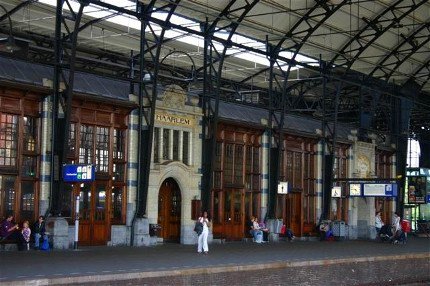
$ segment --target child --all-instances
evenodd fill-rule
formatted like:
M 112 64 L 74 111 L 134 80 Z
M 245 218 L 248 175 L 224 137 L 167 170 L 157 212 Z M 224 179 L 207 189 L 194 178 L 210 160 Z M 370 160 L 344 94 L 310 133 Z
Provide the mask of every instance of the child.
M 29 223 L 27 220 L 23 222 L 23 228 L 21 232 L 22 234 L 23 242 L 23 246 L 22 250 L 29 250 L 29 244 L 31 235 L 31 231 L 29 227 Z

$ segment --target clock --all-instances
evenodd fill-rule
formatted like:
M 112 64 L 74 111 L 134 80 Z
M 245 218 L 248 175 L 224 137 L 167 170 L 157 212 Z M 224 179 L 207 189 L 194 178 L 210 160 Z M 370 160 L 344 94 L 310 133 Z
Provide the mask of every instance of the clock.
M 352 183 L 349 185 L 350 195 L 351 196 L 361 196 L 361 184 L 357 183 Z

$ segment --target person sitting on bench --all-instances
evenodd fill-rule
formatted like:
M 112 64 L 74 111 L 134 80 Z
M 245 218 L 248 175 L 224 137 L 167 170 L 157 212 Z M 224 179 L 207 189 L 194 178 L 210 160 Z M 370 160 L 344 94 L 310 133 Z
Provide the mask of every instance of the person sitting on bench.
M 14 240 L 18 240 L 19 238 L 19 232 L 16 232 L 19 228 L 18 224 L 14 224 L 13 221 L 13 215 L 9 214 L 5 220 L 1 223 L 0 228 L 0 234 L 1 240 L 10 239 Z

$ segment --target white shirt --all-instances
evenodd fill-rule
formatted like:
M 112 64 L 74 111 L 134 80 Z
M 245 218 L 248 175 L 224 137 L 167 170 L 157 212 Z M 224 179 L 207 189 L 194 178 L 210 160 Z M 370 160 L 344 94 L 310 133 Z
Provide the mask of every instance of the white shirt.
M 378 228 L 383 228 L 381 227 L 385 224 L 382 222 L 382 220 L 380 216 L 376 216 L 375 219 L 375 227 Z
M 203 225 L 203 232 L 208 232 L 209 230 L 208 226 L 209 222 L 209 219 L 206 218 L 206 219 L 203 217 L 199 217 L 199 223 L 200 221 Z

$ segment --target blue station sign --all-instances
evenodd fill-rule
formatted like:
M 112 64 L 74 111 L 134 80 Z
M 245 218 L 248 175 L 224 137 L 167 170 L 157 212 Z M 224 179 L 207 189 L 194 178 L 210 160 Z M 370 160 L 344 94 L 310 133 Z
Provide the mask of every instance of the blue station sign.
M 90 165 L 74 164 L 67 164 L 63 166 L 63 181 L 66 182 L 91 182 L 95 180 L 95 169 L 93 165 L 89 164 Z
M 396 197 L 398 194 L 398 188 L 397 184 L 393 183 L 363 183 L 363 196 L 375 196 Z

